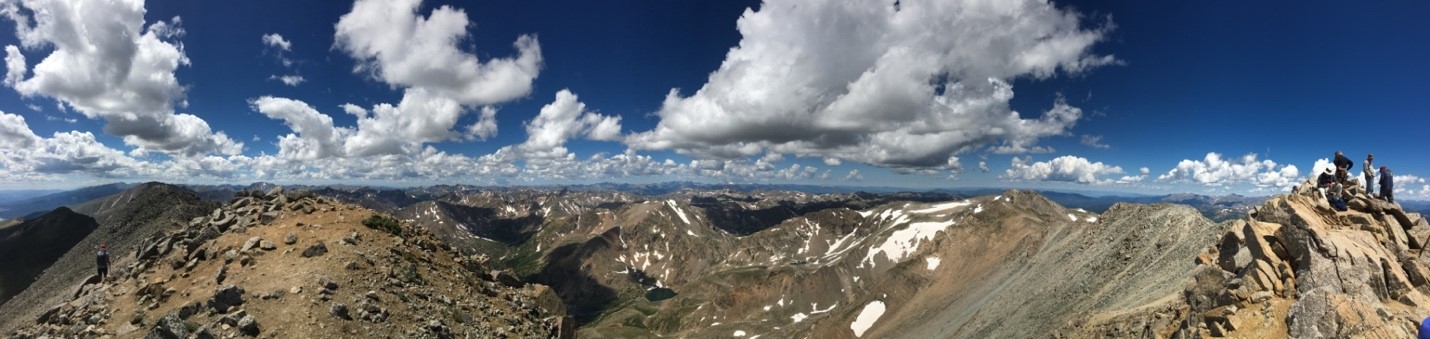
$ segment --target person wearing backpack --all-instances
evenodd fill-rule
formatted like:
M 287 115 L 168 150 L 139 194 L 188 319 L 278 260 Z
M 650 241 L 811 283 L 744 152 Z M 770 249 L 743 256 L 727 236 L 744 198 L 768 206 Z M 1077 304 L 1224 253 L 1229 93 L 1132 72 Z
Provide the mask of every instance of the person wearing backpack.
M 107 280 L 107 275 L 110 263 L 110 258 L 107 249 L 107 245 L 104 243 L 100 243 L 96 258 L 97 273 L 101 284 Z
M 1354 164 L 1350 159 L 1344 156 L 1342 152 L 1338 150 L 1335 153 L 1334 164 L 1336 168 L 1335 176 L 1338 182 L 1343 184 L 1347 182 L 1348 178 L 1348 170 L 1352 168 Z
M 1380 197 L 1388 202 L 1394 203 L 1393 194 L 1393 173 L 1385 166 L 1380 166 L 1380 179 L 1379 183 L 1381 192 Z

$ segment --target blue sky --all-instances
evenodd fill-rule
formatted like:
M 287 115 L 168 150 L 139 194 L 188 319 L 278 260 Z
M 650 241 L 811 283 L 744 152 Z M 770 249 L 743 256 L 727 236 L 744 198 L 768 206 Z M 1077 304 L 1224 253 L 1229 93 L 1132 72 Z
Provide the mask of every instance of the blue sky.
M 1325 2 L 1235 4 L 1011 1 L 991 5 L 950 1 L 905 1 L 894 4 L 783 1 L 647 2 L 247 1 L 55 1 L 0 4 L 0 45 L 7 46 L 5 85 L 0 90 L 0 189 L 75 186 L 114 181 L 430 184 L 546 184 L 680 180 L 900 187 L 1023 187 L 1159 194 L 1179 192 L 1265 195 L 1285 190 L 1315 172 L 1339 148 L 1359 164 L 1368 151 L 1396 172 L 1401 198 L 1430 199 L 1430 188 L 1419 175 L 1430 171 L 1419 141 L 1428 135 L 1423 80 L 1430 77 L 1430 23 L 1417 14 L 1430 13 L 1430 3 L 1406 1 L 1361 5 Z

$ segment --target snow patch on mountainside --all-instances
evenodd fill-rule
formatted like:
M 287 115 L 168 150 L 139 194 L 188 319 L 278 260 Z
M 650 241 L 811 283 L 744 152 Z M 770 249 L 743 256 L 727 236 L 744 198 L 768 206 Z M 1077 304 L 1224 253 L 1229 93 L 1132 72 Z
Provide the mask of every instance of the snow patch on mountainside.
M 881 252 L 894 262 L 902 262 L 907 255 L 916 251 L 921 242 L 932 239 L 937 233 L 956 223 L 952 220 L 942 222 L 918 222 L 910 224 L 905 228 L 891 233 L 883 243 L 871 249 L 868 253 L 864 262 L 873 265 L 875 256 Z
M 916 210 L 912 213 L 927 214 L 942 211 L 955 208 L 967 206 L 971 204 L 971 202 L 964 200 L 966 201 L 957 201 L 934 205 L 926 209 Z
M 884 313 L 886 309 L 885 305 L 882 301 L 876 300 L 871 302 L 864 307 L 856 318 L 854 322 L 851 323 L 850 327 L 854 332 L 857 337 L 861 337 L 867 330 L 873 326 L 876 322 Z

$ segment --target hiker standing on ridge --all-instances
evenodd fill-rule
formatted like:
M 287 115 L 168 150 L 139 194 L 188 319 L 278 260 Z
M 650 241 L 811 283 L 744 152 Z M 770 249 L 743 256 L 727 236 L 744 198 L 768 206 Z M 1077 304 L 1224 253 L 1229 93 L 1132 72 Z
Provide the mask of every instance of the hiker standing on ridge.
M 1353 161 L 1343 155 L 1341 151 L 1337 150 L 1335 153 L 1334 164 L 1336 168 L 1335 177 L 1337 181 L 1344 184 L 1348 179 L 1348 170 L 1353 167 Z
M 97 272 L 101 283 L 106 281 L 110 259 L 107 249 L 107 245 L 101 242 L 96 258 Z
M 1393 176 L 1391 171 L 1385 166 L 1380 166 L 1380 179 L 1379 183 L 1381 192 L 1379 196 L 1389 202 L 1394 203 L 1393 196 Z
M 1375 172 L 1373 165 L 1373 153 L 1368 153 L 1368 154 L 1363 167 L 1364 185 L 1366 189 L 1366 194 L 1369 196 L 1374 197 L 1374 186 L 1371 184 L 1374 182 Z

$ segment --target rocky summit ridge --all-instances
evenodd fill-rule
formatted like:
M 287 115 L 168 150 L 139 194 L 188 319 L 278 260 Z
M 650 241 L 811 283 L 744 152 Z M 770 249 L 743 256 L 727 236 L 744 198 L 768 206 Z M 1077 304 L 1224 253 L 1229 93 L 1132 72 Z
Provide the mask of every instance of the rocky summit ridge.
M 303 191 L 286 192 L 279 187 L 265 192 L 243 191 L 225 205 L 139 242 L 129 250 L 113 253 L 117 260 L 109 282 L 88 281 L 64 295 L 59 303 L 34 307 L 5 331 L 16 338 L 68 337 L 169 338 L 263 337 L 282 338 L 350 336 L 436 338 L 472 337 L 493 338 L 533 338 L 570 337 L 574 326 L 556 295 L 544 286 L 522 282 L 509 271 L 491 270 L 483 256 L 461 254 L 429 233 L 367 210 Z
M 1217 242 L 1197 256 L 1193 276 L 1178 297 L 1136 309 L 1094 315 L 1065 327 L 1059 334 L 1074 337 L 1106 336 L 1155 338 L 1228 337 L 1265 338 L 1284 337 L 1307 338 L 1400 338 L 1415 337 L 1421 320 L 1430 314 L 1430 259 L 1422 255 L 1430 236 L 1430 226 L 1422 215 L 1404 212 L 1400 205 L 1372 198 L 1356 185 L 1349 189 L 1349 210 L 1336 212 L 1310 180 L 1293 189 L 1292 193 L 1271 198 L 1242 218 L 1224 224 L 1227 229 Z

